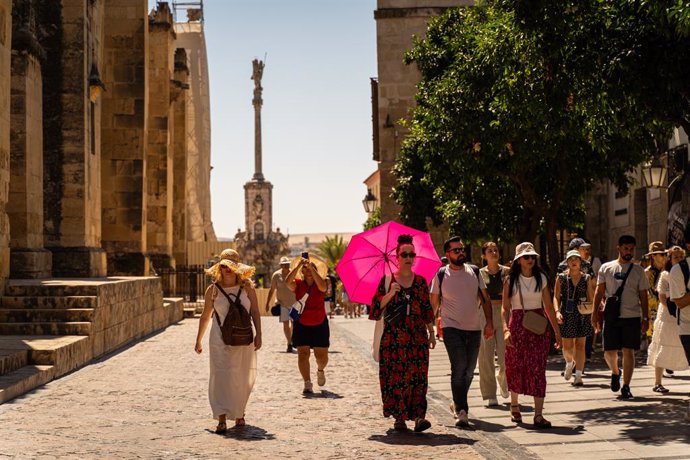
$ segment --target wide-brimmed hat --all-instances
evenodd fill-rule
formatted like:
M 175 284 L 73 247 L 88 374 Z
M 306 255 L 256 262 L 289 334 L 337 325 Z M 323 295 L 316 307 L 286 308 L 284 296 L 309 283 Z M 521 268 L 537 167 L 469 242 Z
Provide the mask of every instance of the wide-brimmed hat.
M 521 257 L 529 255 L 533 255 L 539 257 L 539 254 L 535 250 L 533 244 L 529 242 L 524 242 L 517 245 L 513 261 L 517 260 Z
M 230 268 L 240 279 L 245 280 L 251 278 L 254 274 L 256 270 L 255 267 L 236 262 L 229 259 L 223 259 L 217 263 L 220 266 L 225 266 Z
M 289 257 L 284 256 L 282 257 L 281 258 L 279 264 L 282 265 L 290 265 L 291 261 Z
M 666 254 L 666 251 L 667 253 L 664 243 L 660 241 L 654 241 L 656 242 L 652 242 L 649 246 L 649 252 L 645 255 Z
M 241 259 L 239 253 L 235 250 L 231 248 L 227 248 L 222 251 L 220 255 L 220 259 L 222 260 L 226 259 L 239 263 Z
M 583 258 L 577 249 L 574 249 L 569 251 L 568 252 L 566 255 L 566 261 L 572 257 L 577 257 L 581 259 Z

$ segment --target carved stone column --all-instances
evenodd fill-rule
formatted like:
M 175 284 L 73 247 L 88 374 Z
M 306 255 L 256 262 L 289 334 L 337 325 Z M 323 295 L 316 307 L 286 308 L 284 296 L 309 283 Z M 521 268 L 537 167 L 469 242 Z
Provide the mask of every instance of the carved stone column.
M 8 199 L 9 174 L 10 127 L 10 109 L 9 105 L 10 97 L 11 36 L 12 32 L 11 21 L 11 0 L 0 0 L 0 292 L 4 292 L 5 283 L 9 274 L 9 220 L 5 210 Z

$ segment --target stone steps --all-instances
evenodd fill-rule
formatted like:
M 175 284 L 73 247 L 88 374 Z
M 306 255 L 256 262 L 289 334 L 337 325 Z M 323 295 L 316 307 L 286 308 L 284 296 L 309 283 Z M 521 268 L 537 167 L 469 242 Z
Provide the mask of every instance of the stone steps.
M 54 309 L 10 309 L 0 308 L 0 323 L 26 323 L 49 322 L 92 322 L 94 314 L 94 309 L 86 308 Z
M 4 375 L 0 376 L 0 404 L 1 404 L 48 382 L 55 378 L 55 367 L 51 365 L 28 365 Z
M 98 296 L 75 296 L 63 297 L 41 296 L 4 296 L 0 298 L 0 307 L 10 309 L 62 309 L 89 308 L 93 309 L 98 307 Z
M 52 296 L 56 297 L 83 296 L 94 297 L 98 295 L 98 285 L 90 284 L 66 284 L 62 283 L 48 284 L 20 284 L 15 282 L 15 284 L 9 284 L 5 290 L 5 295 L 9 297 L 48 297 Z
M 17 323 L 0 323 L 0 335 L 83 335 L 90 335 L 92 323 L 88 322 L 19 322 Z
M 29 353 L 25 350 L 10 350 L 0 349 L 0 376 L 10 373 L 27 365 L 28 363 L 28 357 Z

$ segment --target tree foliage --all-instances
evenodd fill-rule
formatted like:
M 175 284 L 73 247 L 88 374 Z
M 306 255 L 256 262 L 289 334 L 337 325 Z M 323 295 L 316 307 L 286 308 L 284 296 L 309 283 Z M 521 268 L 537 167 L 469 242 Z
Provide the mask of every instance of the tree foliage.
M 335 267 L 342 257 L 347 246 L 341 235 L 335 235 L 332 237 L 326 236 L 325 240 L 317 245 L 314 252 L 326 262 L 329 268 L 334 269 Z
M 598 180 L 609 179 L 620 189 L 628 189 L 630 171 L 656 151 L 658 140 L 669 134 L 669 125 L 652 116 L 652 111 L 633 98 L 628 98 L 612 85 L 600 87 L 597 81 L 598 58 L 610 58 L 610 52 L 586 56 L 578 52 L 584 41 L 594 54 L 595 46 L 584 32 L 563 35 L 560 41 L 552 41 L 547 30 L 541 28 L 544 21 L 528 28 L 521 13 L 502 4 L 521 4 L 527 12 L 529 3 L 550 3 L 537 1 L 511 2 L 483 2 L 473 8 L 454 9 L 431 21 L 425 39 L 417 39 L 406 60 L 418 66 L 422 77 L 418 87 L 417 102 L 409 127 L 410 131 L 394 170 L 398 181 L 393 194 L 402 207 L 401 218 L 409 224 L 423 229 L 427 218 L 448 223 L 453 231 L 470 240 L 488 238 L 512 241 L 533 241 L 539 231 L 546 232 L 551 265 L 555 267 L 557 226 L 582 217 L 584 195 Z M 567 11 L 567 3 L 560 13 L 579 23 L 587 20 Z M 566 27 L 566 18 L 553 27 Z
M 377 226 L 381 224 L 381 208 L 377 207 L 371 214 L 367 219 L 363 225 L 363 230 L 368 230 Z

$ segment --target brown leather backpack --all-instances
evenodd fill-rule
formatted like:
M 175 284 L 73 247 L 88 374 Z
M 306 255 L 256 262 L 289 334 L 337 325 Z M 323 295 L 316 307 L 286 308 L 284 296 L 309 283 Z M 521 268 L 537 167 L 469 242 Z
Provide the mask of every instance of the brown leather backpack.
M 226 345 L 235 346 L 245 346 L 253 343 L 253 332 L 250 315 L 241 303 L 240 298 L 243 288 L 241 285 L 234 301 L 230 297 L 218 283 L 215 283 L 217 289 L 225 296 L 229 303 L 229 307 L 228 312 L 222 324 L 218 314 L 215 310 L 213 311 L 221 331 L 223 341 Z

